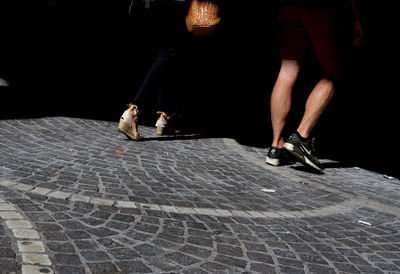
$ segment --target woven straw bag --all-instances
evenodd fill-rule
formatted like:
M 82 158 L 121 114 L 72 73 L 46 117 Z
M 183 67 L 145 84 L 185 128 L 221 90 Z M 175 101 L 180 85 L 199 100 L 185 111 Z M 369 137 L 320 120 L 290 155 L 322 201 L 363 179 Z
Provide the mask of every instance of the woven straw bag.
M 197 36 L 207 36 L 212 35 L 215 31 L 216 27 L 221 20 L 220 16 L 220 12 L 218 4 L 212 0 L 186 0 L 186 22 L 187 30 Z

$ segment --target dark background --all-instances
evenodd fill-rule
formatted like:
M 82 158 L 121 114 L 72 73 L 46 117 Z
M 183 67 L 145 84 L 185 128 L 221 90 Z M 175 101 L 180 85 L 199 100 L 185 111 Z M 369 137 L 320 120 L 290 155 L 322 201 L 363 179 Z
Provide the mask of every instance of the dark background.
M 132 14 L 128 13 L 130 0 L 41 0 L 39 6 L 32 10 L 24 9 L 18 4 L 4 1 L 0 5 L 2 30 L 0 76 L 10 83 L 10 87 L 0 87 L 1 96 L 0 119 L 65 116 L 107 120 L 117 122 L 127 103 L 131 102 L 144 77 L 157 55 L 162 35 L 169 26 L 175 26 L 185 41 L 190 40 L 185 32 L 182 9 L 176 6 L 172 8 L 160 0 L 152 4 L 151 9 L 144 9 L 142 1 L 136 0 Z M 181 78 L 184 111 L 181 125 L 211 135 L 232 137 L 243 144 L 268 148 L 271 142 L 271 130 L 269 116 L 269 98 L 279 67 L 277 44 L 276 20 L 277 8 L 272 0 L 257 6 L 253 2 L 225 1 L 223 13 L 223 24 L 218 34 L 205 53 L 206 59 L 196 70 L 196 51 L 202 50 L 192 42 L 182 44 L 187 54 Z M 366 168 L 397 177 L 400 173 L 397 157 L 400 151 L 396 138 L 399 114 L 397 100 L 396 69 L 392 69 L 395 57 L 393 32 L 395 28 L 388 13 L 390 6 L 381 1 L 381 7 L 364 0 L 362 8 L 364 12 L 363 22 L 365 43 L 361 48 L 353 50 L 346 76 L 339 87 L 332 103 L 320 122 L 315 133 L 318 138 L 319 156 L 340 161 L 342 166 L 352 165 Z M 293 108 L 289 121 L 287 134 L 294 130 L 302 113 L 307 93 L 318 78 L 313 73 L 315 59 L 306 64 L 293 97 Z M 152 126 L 156 117 L 148 113 L 141 121 Z

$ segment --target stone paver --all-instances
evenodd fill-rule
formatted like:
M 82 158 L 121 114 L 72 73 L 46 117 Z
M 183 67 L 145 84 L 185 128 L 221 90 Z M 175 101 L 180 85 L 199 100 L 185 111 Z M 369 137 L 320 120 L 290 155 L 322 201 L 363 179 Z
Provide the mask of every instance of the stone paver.
M 215 138 L 204 138 L 200 136 L 158 137 L 152 127 L 140 127 L 147 139 L 142 142 L 129 141 L 116 130 L 117 124 L 112 122 L 60 117 L 0 121 L 0 269 L 7 272 L 26 273 L 254 273 L 400 273 L 400 182 L 396 179 L 389 179 L 380 174 L 356 167 L 340 167 L 340 163 L 324 160 L 325 174 L 315 174 L 298 164 L 282 167 L 265 166 L 266 149 L 243 146 L 231 139 Z

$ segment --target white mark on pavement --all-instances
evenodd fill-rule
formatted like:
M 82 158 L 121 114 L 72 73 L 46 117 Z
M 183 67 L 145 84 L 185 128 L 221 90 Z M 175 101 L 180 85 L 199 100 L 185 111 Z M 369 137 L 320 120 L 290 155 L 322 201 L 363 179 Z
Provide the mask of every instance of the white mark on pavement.
M 55 273 L 54 272 L 51 266 L 52 264 L 48 256 L 45 252 L 45 248 L 43 243 L 40 239 L 39 233 L 32 227 L 31 223 L 27 220 L 16 210 L 14 206 L 6 202 L 4 199 L 0 198 L 0 218 L 4 220 L 5 225 L 11 232 L 17 244 L 18 254 L 21 254 L 22 262 L 21 273 L 24 274 Z M 21 187 L 15 189 L 23 190 L 34 189 L 22 186 L 24 184 L 18 184 L 6 181 L 2 181 L 0 185 L 11 187 L 18 185 Z M 48 194 L 47 190 L 39 189 L 39 193 L 43 193 Z
M 268 211 L 255 211 L 235 210 L 208 208 L 196 208 L 176 206 L 171 206 L 125 201 L 106 199 L 64 192 L 57 190 L 53 190 L 45 188 L 40 189 L 41 195 L 48 197 L 54 197 L 56 196 L 74 202 L 76 201 L 89 203 L 97 205 L 113 206 L 119 208 L 140 208 L 144 210 L 148 210 L 161 211 L 169 213 L 194 214 L 214 216 L 224 217 L 228 217 L 232 216 L 250 218 L 295 218 L 308 217 L 325 216 L 335 214 L 340 214 L 351 211 L 361 206 L 370 206 L 374 208 L 380 208 L 380 204 L 364 198 L 352 198 L 340 203 L 325 207 L 311 210 L 293 211 L 278 211 L 274 210 Z M 7 181 L 0 181 L 0 186 L 7 186 L 19 190 L 38 194 L 35 190 L 35 188 L 27 188 L 24 184 L 14 183 Z M 5 216 L 5 219 L 23 219 L 22 215 L 16 212 L 6 211 L 2 211 L 0 206 L 0 217 Z
M 262 188 L 261 191 L 268 193 L 274 193 L 277 191 L 273 189 Z
M 365 221 L 359 220 L 358 223 L 366 225 L 371 226 L 371 223 Z

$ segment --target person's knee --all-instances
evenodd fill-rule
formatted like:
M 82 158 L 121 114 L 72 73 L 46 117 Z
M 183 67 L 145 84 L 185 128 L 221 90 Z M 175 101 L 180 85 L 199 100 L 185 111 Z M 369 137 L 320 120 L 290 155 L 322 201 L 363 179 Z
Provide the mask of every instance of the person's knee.
M 332 94 L 333 93 L 337 84 L 337 77 L 334 77 L 327 75 L 320 80 L 319 84 L 324 86 L 327 90 L 332 90 Z
M 287 83 L 293 83 L 296 81 L 299 74 L 300 68 L 300 62 L 296 60 L 282 60 L 281 66 L 278 78 L 278 81 L 283 81 Z

